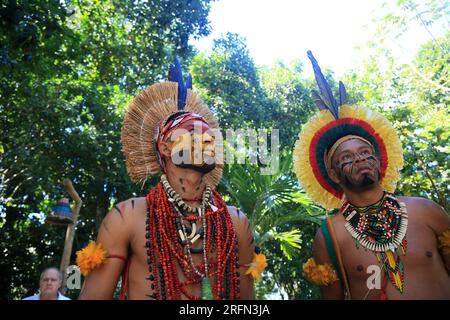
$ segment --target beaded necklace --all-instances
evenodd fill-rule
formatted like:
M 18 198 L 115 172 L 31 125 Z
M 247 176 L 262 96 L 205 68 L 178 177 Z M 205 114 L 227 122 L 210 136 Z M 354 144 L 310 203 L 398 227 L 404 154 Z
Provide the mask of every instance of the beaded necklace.
M 407 241 L 405 235 L 406 235 L 408 220 L 406 205 L 398 200 L 392 193 L 385 191 L 382 199 L 375 204 L 365 207 L 358 207 L 351 204 L 347 201 L 342 207 L 341 211 L 346 220 L 345 227 L 355 240 L 358 247 L 360 245 L 375 253 L 378 260 L 382 265 L 387 275 L 394 286 L 403 294 L 404 284 L 404 269 L 398 253 L 398 247 L 402 250 L 403 255 L 406 255 Z
M 239 295 L 238 248 L 237 239 L 232 221 L 225 203 L 218 193 L 207 188 L 203 194 L 201 206 L 197 208 L 188 206 L 168 183 L 167 178 L 163 175 L 159 184 L 150 191 L 147 197 L 146 246 L 150 276 L 147 278 L 151 283 L 150 287 L 154 293 L 148 296 L 154 299 L 180 299 L 184 297 L 195 300 L 204 299 L 237 299 Z M 201 297 L 193 295 L 187 287 L 201 283 Z M 203 258 L 201 264 L 196 267 L 192 254 L 202 254 Z M 201 248 L 191 248 L 199 239 L 203 239 Z M 177 265 L 181 270 L 185 278 L 182 282 L 177 273 Z M 196 215 L 188 215 L 188 212 L 196 212 Z M 210 278 L 214 279 L 214 285 L 210 283 Z M 202 225 L 199 229 L 196 224 Z

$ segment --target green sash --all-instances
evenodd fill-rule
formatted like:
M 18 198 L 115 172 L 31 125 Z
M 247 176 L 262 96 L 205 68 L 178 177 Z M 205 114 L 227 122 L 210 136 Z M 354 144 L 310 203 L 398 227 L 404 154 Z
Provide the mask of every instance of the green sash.
M 333 265 L 337 273 L 342 285 L 346 299 L 351 299 L 350 291 L 349 287 L 348 278 L 342 260 L 338 243 L 333 227 L 332 223 L 331 218 L 327 216 L 321 223 L 321 228 L 324 238 L 327 250 L 330 257 Z

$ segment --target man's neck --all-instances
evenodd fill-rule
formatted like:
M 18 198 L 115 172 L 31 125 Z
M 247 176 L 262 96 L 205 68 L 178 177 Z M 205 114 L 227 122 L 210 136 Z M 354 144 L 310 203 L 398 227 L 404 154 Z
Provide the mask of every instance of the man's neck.
M 191 204 L 201 203 L 198 199 L 201 199 L 206 186 L 203 180 L 203 174 L 194 170 L 190 169 L 186 169 L 177 167 L 171 163 L 167 163 L 166 166 L 166 175 L 169 182 L 172 187 L 175 191 L 186 203 Z
M 345 189 L 344 192 L 347 200 L 353 205 L 359 207 L 364 207 L 372 205 L 378 202 L 384 195 L 384 191 L 382 187 L 378 184 L 372 188 L 364 190 L 359 190 L 357 191 Z

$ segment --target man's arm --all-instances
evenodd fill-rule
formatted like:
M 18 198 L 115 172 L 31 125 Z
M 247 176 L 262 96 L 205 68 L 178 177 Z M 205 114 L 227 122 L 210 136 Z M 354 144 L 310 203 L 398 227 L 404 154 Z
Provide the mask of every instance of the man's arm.
M 252 275 L 245 275 L 246 270 L 249 268 L 244 266 L 252 263 L 255 246 L 253 236 L 249 222 L 245 214 L 234 207 L 228 206 L 228 209 L 232 219 L 238 240 L 238 252 L 240 268 L 239 267 L 240 277 L 240 299 L 247 300 L 254 299 L 254 283 Z
M 86 277 L 80 294 L 79 299 L 93 299 L 97 300 L 104 299 L 112 299 L 116 288 L 118 280 L 125 265 L 125 261 L 119 258 L 110 256 L 118 256 L 127 259 L 130 234 L 130 223 L 127 218 L 128 216 L 127 212 L 128 206 L 126 202 L 122 202 L 113 208 L 105 217 L 98 232 L 97 243 L 103 245 L 110 257 L 106 259 L 105 263 L 95 269 Z
M 320 228 L 319 229 L 316 234 L 313 245 L 313 257 L 317 264 L 332 264 L 331 258 L 329 256 L 326 246 L 324 237 Z M 344 292 L 342 286 L 342 281 L 340 278 L 339 281 L 335 281 L 335 282 L 326 286 L 320 286 L 321 294 L 323 299 L 330 300 L 339 300 L 344 299 Z
M 422 199 L 422 206 L 424 206 L 424 211 L 428 214 L 424 217 L 426 222 L 435 234 L 438 240 L 438 247 L 440 243 L 439 238 L 445 231 L 450 232 L 450 217 L 446 213 L 442 207 L 430 200 Z M 440 253 L 447 271 L 450 272 L 450 254 L 448 253 L 449 249 L 445 250 L 440 249 Z M 444 251 L 448 251 L 445 255 Z

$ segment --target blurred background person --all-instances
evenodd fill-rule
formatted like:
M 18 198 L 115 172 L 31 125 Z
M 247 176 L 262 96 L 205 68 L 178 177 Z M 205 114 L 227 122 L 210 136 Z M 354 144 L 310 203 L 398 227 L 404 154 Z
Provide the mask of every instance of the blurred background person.
M 40 276 L 39 289 L 39 293 L 22 300 L 71 300 L 59 292 L 62 284 L 63 277 L 62 273 L 56 268 L 52 267 L 46 269 L 42 272 Z

